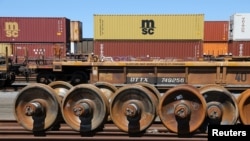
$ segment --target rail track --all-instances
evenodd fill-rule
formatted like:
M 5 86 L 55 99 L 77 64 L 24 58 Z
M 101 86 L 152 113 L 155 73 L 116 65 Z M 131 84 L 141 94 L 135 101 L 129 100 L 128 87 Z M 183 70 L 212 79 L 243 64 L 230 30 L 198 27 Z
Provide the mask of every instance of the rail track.
M 186 136 L 182 136 L 178 135 L 175 133 L 168 132 L 168 131 L 163 125 L 159 123 L 155 123 L 148 129 L 144 132 L 143 133 L 134 135 L 123 132 L 116 127 L 113 123 L 109 123 L 105 124 L 103 129 L 101 130 L 90 133 L 83 133 L 77 132 L 73 130 L 66 124 L 62 123 L 60 129 L 58 130 L 50 130 L 43 132 L 36 133 L 31 131 L 27 131 L 22 127 L 15 121 L 0 121 L 0 140 L 19 140 L 23 141 L 34 140 L 44 140 L 57 141 L 68 140 L 72 141 L 79 140 L 88 140 L 103 141 L 120 140 L 118 141 L 127 140 L 139 141 L 141 140 L 146 141 L 153 140 L 157 140 L 180 141 L 207 141 L 207 134 L 203 133 L 196 133 L 193 135 Z

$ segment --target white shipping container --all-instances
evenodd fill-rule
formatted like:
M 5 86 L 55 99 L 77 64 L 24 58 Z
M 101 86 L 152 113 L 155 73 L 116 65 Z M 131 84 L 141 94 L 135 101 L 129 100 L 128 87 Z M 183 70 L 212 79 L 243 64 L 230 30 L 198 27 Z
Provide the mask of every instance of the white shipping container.
M 229 40 L 240 41 L 250 41 L 250 13 L 237 13 L 231 16 L 230 17 L 230 25 L 229 29 L 230 27 L 229 34 Z
M 75 49 L 76 43 L 74 42 L 70 42 L 70 53 L 75 54 Z

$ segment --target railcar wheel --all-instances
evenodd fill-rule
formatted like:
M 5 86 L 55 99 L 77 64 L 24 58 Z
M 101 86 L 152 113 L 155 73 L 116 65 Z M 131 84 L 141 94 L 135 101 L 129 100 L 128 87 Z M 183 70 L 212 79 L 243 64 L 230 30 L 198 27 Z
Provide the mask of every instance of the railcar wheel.
M 61 106 L 62 100 L 69 90 L 73 87 L 70 83 L 63 81 L 54 81 L 50 83 L 47 85 L 54 89 L 54 90 L 57 95 L 58 100 L 57 98 L 57 100 L 60 106 Z M 63 115 L 62 117 L 61 109 L 59 108 L 57 121 L 56 122 L 53 128 L 53 130 L 60 130 L 58 129 L 62 126 L 60 124 L 64 122 Z
M 49 73 L 39 73 L 37 76 L 36 81 L 37 79 L 37 83 L 48 84 L 54 81 L 55 81 L 55 76 L 53 74 Z
M 20 125 L 22 125 L 25 129 L 35 131 L 44 131 L 52 127 L 56 120 L 59 109 L 59 105 L 58 104 L 56 95 L 54 90 L 50 87 L 44 84 L 30 84 L 22 89 L 18 94 L 14 102 L 15 103 L 14 110 L 14 114 L 17 121 Z
M 77 72 L 79 71 L 73 73 L 71 78 L 70 83 L 71 84 L 74 86 L 80 84 L 87 83 L 87 75 L 83 72 Z
M 130 84 L 132 85 L 127 85 L 122 87 L 117 90 L 111 100 L 110 107 L 110 115 L 112 120 L 118 128 L 126 132 L 131 133 L 137 133 L 145 131 L 152 123 L 155 120 L 156 116 L 156 109 L 157 99 L 155 95 L 150 91 L 146 88 L 140 85 L 134 84 Z
M 206 102 L 202 95 L 200 94 L 198 89 L 190 85 L 182 84 L 184 85 L 178 85 L 172 88 L 165 92 L 165 94 L 161 97 L 158 108 L 158 113 L 161 120 L 165 127 L 171 131 L 180 134 L 188 134 L 193 132 L 198 129 L 203 122 L 205 118 L 206 112 Z
M 109 101 L 108 106 L 108 108 L 111 100 L 111 98 L 117 89 L 115 86 L 110 83 L 106 82 L 96 82 L 94 85 L 96 86 L 101 90 L 108 100 Z M 108 121 L 111 121 L 112 120 L 108 112 Z
M 141 82 L 137 83 L 135 83 L 142 86 L 148 89 L 149 90 L 156 96 L 157 100 L 156 105 L 156 109 L 157 109 L 159 101 L 161 96 L 160 92 L 159 92 L 157 88 L 156 90 L 156 86 L 155 88 L 152 84 Z M 156 110 L 157 116 L 158 116 L 158 111 L 159 110 Z M 157 118 L 158 122 L 159 121 L 159 117 L 158 117 Z
M 53 88 L 55 92 L 58 96 L 59 99 L 58 100 L 59 104 L 61 105 L 63 97 L 67 94 L 68 90 L 69 90 L 73 87 L 70 83 L 63 81 L 54 81 L 48 84 L 51 88 Z
M 249 89 L 245 90 L 245 91 L 241 93 L 240 98 L 238 102 L 238 103 L 239 112 L 240 122 L 245 125 L 249 125 L 250 123 L 250 115 L 249 117 L 250 113 L 250 89 Z
M 242 94 L 247 93 L 250 91 L 250 90 L 246 89 L 246 90 L 242 92 L 237 96 L 236 97 L 238 105 L 242 97 Z M 238 108 L 240 108 L 239 106 Z
M 142 86 L 143 86 L 152 92 L 157 98 L 159 100 L 161 96 L 159 91 L 151 84 L 142 82 L 138 83 L 135 83 Z
M 101 127 L 107 119 L 108 107 L 108 101 L 107 99 L 99 88 L 92 84 L 80 84 L 71 88 L 63 99 L 61 109 L 63 117 L 66 123 L 73 129 L 77 131 L 84 132 L 90 132 L 95 130 Z
M 207 115 L 205 123 L 204 121 L 205 126 L 206 128 L 207 124 L 215 124 L 228 125 L 232 125 L 236 123 L 238 119 L 239 113 L 238 109 L 237 100 L 227 89 L 221 86 L 214 84 L 209 84 L 211 85 L 206 85 L 202 87 L 199 89 L 201 94 L 202 94 L 205 99 L 207 104 L 207 109 L 206 111 Z
M 110 83 L 106 82 L 97 82 L 93 84 L 98 87 L 103 93 L 107 98 L 109 101 L 110 102 L 111 97 L 115 92 L 117 89 L 115 86 Z

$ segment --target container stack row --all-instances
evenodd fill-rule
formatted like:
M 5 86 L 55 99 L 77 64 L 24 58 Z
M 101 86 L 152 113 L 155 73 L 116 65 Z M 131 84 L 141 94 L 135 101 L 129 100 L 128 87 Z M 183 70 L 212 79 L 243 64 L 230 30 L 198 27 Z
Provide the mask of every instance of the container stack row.
M 204 21 L 204 14 L 174 14 L 152 15 L 93 15 L 94 23 L 94 38 L 83 38 L 82 33 L 82 21 L 73 21 L 64 17 L 0 17 L 0 53 L 4 55 L 6 46 L 8 49 L 8 55 L 13 57 L 15 61 L 21 63 L 26 59 L 25 56 L 28 56 L 29 60 L 44 59 L 51 59 L 56 57 L 63 58 L 68 54 L 81 54 L 85 55 L 93 52 L 101 57 L 112 57 L 116 60 L 126 60 L 135 58 L 144 59 L 151 58 L 169 60 L 179 59 L 184 60 L 197 60 L 201 58 L 205 55 L 218 56 L 223 55 L 246 56 L 250 56 L 250 13 L 236 13 L 229 17 L 229 21 Z

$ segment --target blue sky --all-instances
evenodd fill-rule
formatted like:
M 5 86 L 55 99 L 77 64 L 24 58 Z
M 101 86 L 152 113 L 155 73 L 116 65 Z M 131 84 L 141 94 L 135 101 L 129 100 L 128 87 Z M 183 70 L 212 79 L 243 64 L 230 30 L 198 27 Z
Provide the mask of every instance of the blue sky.
M 250 13 L 249 0 L 122 0 L 58 0 L 0 0 L 0 16 L 3 17 L 64 17 L 68 18 L 73 21 L 81 21 L 83 24 L 83 38 L 93 38 L 93 15 L 96 14 L 204 14 L 207 21 L 220 21 L 229 20 L 230 16 L 236 13 Z

